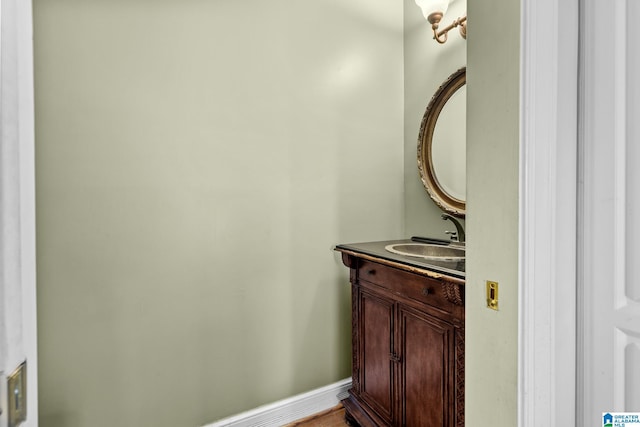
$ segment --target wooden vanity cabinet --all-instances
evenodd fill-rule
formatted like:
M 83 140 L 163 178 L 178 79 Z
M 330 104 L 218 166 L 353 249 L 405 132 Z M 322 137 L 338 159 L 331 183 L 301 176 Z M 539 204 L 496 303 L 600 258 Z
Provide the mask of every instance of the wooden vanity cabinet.
M 343 262 L 351 269 L 350 277 L 352 288 L 352 387 L 343 403 L 346 409 L 346 418 L 353 426 L 464 427 L 464 321 L 463 280 L 454 278 L 436 278 L 343 253 Z

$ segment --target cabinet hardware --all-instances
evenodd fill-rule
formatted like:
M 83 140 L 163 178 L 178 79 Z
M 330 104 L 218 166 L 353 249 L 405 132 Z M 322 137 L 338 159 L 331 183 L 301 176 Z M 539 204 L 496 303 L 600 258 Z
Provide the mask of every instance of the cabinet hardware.
M 391 361 L 398 363 L 402 362 L 401 361 L 401 357 L 394 353 L 390 353 L 389 356 Z

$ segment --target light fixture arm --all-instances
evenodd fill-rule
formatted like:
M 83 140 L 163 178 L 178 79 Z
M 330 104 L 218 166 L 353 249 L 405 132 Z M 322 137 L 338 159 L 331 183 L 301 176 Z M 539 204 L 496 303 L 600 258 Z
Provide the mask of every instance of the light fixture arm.
M 447 41 L 448 32 L 454 28 L 460 26 L 459 30 L 462 37 L 466 40 L 466 23 L 467 19 L 466 15 L 455 20 L 448 26 L 443 29 L 438 31 L 440 19 L 442 18 L 442 14 L 435 14 L 435 13 L 429 16 L 429 21 L 432 25 L 432 27 L 434 34 L 434 38 L 438 43 L 443 44 Z

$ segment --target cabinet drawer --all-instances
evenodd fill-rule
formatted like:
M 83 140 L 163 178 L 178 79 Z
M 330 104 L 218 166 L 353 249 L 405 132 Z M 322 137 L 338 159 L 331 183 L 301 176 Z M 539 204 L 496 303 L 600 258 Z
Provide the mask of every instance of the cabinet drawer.
M 358 279 L 380 286 L 387 289 L 397 295 L 401 295 L 438 308 L 450 312 L 452 308 L 453 303 L 447 299 L 442 283 L 440 281 L 416 274 L 396 269 L 372 262 L 362 260 L 358 269 Z

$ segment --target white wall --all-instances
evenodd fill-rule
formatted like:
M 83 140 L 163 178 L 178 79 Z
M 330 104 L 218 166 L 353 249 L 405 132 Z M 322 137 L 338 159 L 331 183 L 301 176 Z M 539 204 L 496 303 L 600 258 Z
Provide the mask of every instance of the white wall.
M 136 425 L 172 426 L 199 425 L 350 376 L 350 307 L 347 271 L 331 248 L 337 243 L 396 238 L 403 233 L 403 69 L 402 2 L 249 0 L 204 2 L 196 0 L 38 0 L 34 1 L 36 110 L 38 265 L 41 423 L 49 427 Z

